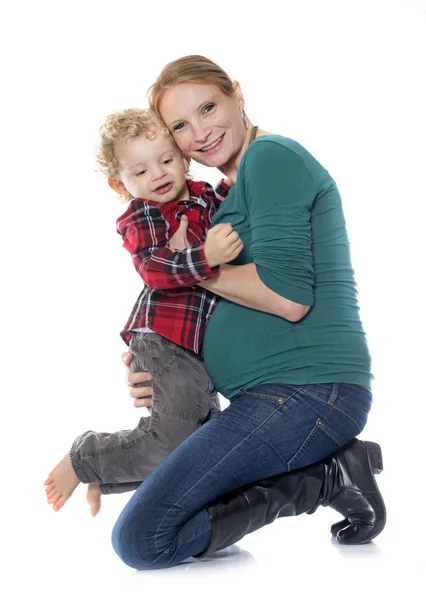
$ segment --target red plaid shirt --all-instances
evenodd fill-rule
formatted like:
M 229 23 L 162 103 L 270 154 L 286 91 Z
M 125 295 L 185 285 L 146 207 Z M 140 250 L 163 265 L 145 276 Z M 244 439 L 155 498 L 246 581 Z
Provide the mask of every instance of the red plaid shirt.
M 166 338 L 187 349 L 200 354 L 207 323 L 219 299 L 216 295 L 196 285 L 200 281 L 212 278 L 216 275 L 218 267 L 210 268 L 206 260 L 204 249 L 204 240 L 211 223 L 212 218 L 229 191 L 229 187 L 222 180 L 215 190 L 207 183 L 187 180 L 191 200 L 173 201 L 165 204 L 133 198 L 125 212 L 117 221 L 117 230 L 123 239 L 123 245 L 131 254 L 134 265 L 145 285 L 121 334 L 127 345 L 131 338 L 131 330 L 147 327 Z M 182 214 L 188 217 L 188 240 L 192 247 L 181 251 L 171 250 L 168 246 L 169 239 L 178 230 Z

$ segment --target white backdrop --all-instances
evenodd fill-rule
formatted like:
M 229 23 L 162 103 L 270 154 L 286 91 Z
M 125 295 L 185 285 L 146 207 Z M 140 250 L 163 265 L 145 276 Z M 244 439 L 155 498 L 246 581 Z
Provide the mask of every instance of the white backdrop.
M 332 173 L 342 193 L 363 317 L 373 357 L 375 405 L 364 436 L 382 443 L 386 467 L 381 480 L 396 523 L 408 518 L 404 508 L 408 489 L 417 499 L 424 488 L 422 469 L 425 410 L 424 237 L 426 107 L 425 78 L 426 2 L 418 0 L 352 0 L 232 2 L 151 2 L 76 0 L 72 2 L 17 2 L 1 9 L 2 35 L 2 205 L 1 382 L 5 499 L 13 515 L 26 514 L 33 526 L 48 515 L 43 496 L 43 479 L 79 433 L 90 428 L 105 430 L 132 427 L 141 415 L 127 396 L 120 359 L 124 344 L 118 336 L 141 286 L 115 229 L 115 219 L 123 209 L 95 166 L 99 127 L 109 113 L 117 109 L 146 105 L 146 90 L 165 63 L 187 54 L 203 54 L 219 63 L 243 87 L 247 113 L 256 125 L 299 141 Z M 192 164 L 195 176 L 216 183 L 220 174 Z M 10 518 L 11 544 L 16 543 L 15 517 Z M 24 486 L 25 493 L 9 493 L 9 485 Z M 125 502 L 124 497 L 110 501 L 114 507 Z

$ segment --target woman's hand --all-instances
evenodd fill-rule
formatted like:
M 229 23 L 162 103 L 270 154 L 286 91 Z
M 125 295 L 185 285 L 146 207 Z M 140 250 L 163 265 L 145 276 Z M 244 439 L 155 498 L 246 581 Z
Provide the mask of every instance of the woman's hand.
M 126 381 L 129 387 L 129 394 L 134 400 L 133 405 L 136 407 L 147 407 L 152 406 L 152 386 L 148 383 L 152 380 L 152 376 L 147 372 L 131 372 L 130 365 L 133 358 L 132 353 L 124 352 L 121 357 L 125 365 L 126 375 Z

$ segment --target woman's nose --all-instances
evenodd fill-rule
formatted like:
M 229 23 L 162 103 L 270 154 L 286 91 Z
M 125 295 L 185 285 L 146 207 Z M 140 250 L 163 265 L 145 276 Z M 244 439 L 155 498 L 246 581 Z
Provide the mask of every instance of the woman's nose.
M 195 124 L 193 127 L 194 141 L 198 143 L 201 143 L 206 142 L 211 132 L 211 128 Z

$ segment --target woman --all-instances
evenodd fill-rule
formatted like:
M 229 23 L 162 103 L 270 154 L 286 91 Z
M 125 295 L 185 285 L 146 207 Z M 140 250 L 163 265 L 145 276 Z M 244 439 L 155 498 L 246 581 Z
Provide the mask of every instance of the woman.
M 346 518 L 331 529 L 341 543 L 367 543 L 377 536 L 385 525 L 385 507 L 373 475 L 382 469 L 380 446 L 355 439 L 365 425 L 372 400 L 370 358 L 360 319 L 348 242 L 339 193 L 329 173 L 297 142 L 253 128 L 244 111 L 244 99 L 240 88 L 221 68 L 202 56 L 188 56 L 168 64 L 150 90 L 151 107 L 163 119 L 184 154 L 204 165 L 218 168 L 235 184 L 214 219 L 214 225 L 230 221 L 245 245 L 235 264 L 222 266 L 217 277 L 201 284 L 223 297 L 208 324 L 204 344 L 204 362 L 216 386 L 230 401 L 230 406 L 186 440 L 139 487 L 120 516 L 113 531 L 113 547 L 127 565 L 140 569 L 163 568 L 222 548 L 280 516 L 314 512 L 319 505 L 332 506 Z

